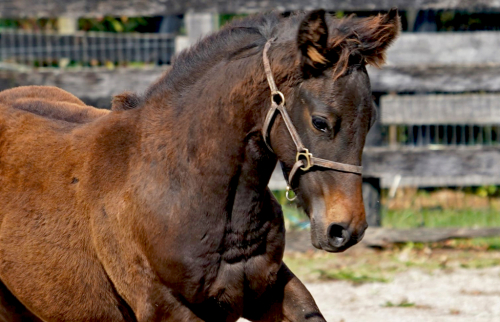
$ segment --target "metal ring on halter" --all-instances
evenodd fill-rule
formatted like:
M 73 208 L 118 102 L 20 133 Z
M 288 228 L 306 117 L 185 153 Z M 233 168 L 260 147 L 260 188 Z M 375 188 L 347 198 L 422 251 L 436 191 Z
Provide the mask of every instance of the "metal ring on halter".
M 279 106 L 284 106 L 285 104 L 285 98 L 283 93 L 279 91 L 276 91 L 271 93 L 272 101 L 278 105 Z M 281 102 L 277 103 L 275 99 L 274 100 L 275 95 L 279 95 L 281 99 Z
M 296 195 L 292 198 L 289 197 L 289 193 L 290 191 L 294 192 L 293 191 L 289 185 L 287 185 L 286 192 L 286 199 L 290 201 L 294 201 L 297 197 L 297 195 Z

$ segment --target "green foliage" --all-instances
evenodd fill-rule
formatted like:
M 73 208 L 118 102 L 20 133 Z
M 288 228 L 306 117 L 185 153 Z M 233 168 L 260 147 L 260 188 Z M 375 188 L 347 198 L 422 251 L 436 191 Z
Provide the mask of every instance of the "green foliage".
M 247 16 L 247 14 L 220 14 L 219 17 L 219 26 L 221 27 L 232 21 L 234 19 L 242 18 Z
M 34 31 L 41 30 L 57 30 L 57 19 L 51 18 L 52 19 L 44 18 L 37 19 L 33 18 L 11 19 L 9 18 L 0 18 L 0 30 L 7 29 L 36 30 Z
M 345 12 L 341 11 L 336 11 L 335 13 L 335 17 L 339 19 L 343 18 L 345 15 L 346 17 Z
M 0 29 L 18 29 L 20 25 L 19 22 L 19 20 L 9 19 L 2 19 L 4 18 L 0 19 Z
M 102 18 L 82 18 L 78 20 L 78 25 L 80 30 L 89 31 L 112 32 L 117 33 L 128 32 L 132 32 L 137 31 L 142 28 L 142 29 L 147 28 L 153 18 L 141 17 L 123 17 L 119 18 L 115 17 L 104 17 Z
M 156 32 L 159 20 L 157 17 L 103 17 L 101 18 L 82 18 L 78 19 L 78 29 L 85 31 L 94 31 L 119 33 L 126 32 Z M 8 19 L 2 18 L 0 21 L 0 29 L 10 29 L 35 30 L 57 30 L 57 18 L 46 18 L 36 19 L 32 18 L 14 19 Z
M 464 192 L 482 197 L 500 197 L 500 187 L 495 185 L 484 185 L 486 186 L 468 187 L 464 187 L 463 190 Z
M 436 12 L 437 31 L 466 31 L 489 30 L 500 30 L 500 22 L 499 13 L 454 11 L 446 10 L 448 11 L 440 11 Z

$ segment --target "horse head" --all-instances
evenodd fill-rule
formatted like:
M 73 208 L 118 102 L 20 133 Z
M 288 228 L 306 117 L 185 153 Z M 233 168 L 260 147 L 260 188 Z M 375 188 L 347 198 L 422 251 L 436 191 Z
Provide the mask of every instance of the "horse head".
M 362 196 L 362 178 L 360 172 L 365 138 L 376 117 L 366 65 L 381 66 L 384 62 L 386 49 L 396 38 L 400 29 L 400 20 L 396 10 L 391 10 L 387 14 L 363 19 L 347 18 L 340 20 L 327 16 L 322 9 L 310 13 L 300 22 L 296 38 L 294 72 L 280 83 L 294 84 L 283 90 L 283 97 L 273 93 L 274 106 L 283 105 L 286 97 L 286 109 L 281 118 L 275 117 L 274 123 L 264 127 L 264 138 L 269 137 L 266 141 L 281 162 L 285 175 L 289 177 L 289 185 L 297 195 L 298 203 L 311 219 L 311 239 L 315 247 L 332 252 L 343 251 L 361 240 L 367 227 Z M 276 49 L 270 55 L 270 66 L 287 54 Z M 293 126 L 293 131 L 286 123 L 287 114 Z M 278 67 L 267 74 L 281 74 Z M 325 166 L 330 161 L 333 166 Z M 294 130 L 300 142 L 294 136 Z M 319 160 L 315 164 L 311 159 Z

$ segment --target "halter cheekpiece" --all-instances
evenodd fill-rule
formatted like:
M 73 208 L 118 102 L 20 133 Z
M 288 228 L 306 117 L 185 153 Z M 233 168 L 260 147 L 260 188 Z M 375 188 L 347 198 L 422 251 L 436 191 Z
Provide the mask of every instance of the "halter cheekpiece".
M 270 125 L 277 111 L 281 114 L 282 118 L 297 149 L 296 156 L 296 161 L 291 170 L 288 176 L 286 196 L 288 200 L 293 201 L 297 197 L 290 198 L 289 195 L 291 189 L 292 180 L 297 171 L 300 169 L 305 172 L 316 166 L 333 170 L 361 175 L 362 173 L 362 166 L 358 166 L 349 164 L 341 163 L 319 158 L 313 156 L 311 152 L 304 146 L 286 110 L 285 103 L 285 96 L 278 90 L 273 77 L 269 60 L 267 53 L 275 37 L 266 42 L 263 52 L 263 61 L 266 75 L 271 92 L 271 106 L 266 116 L 262 130 L 263 139 L 269 150 L 274 153 L 269 142 Z

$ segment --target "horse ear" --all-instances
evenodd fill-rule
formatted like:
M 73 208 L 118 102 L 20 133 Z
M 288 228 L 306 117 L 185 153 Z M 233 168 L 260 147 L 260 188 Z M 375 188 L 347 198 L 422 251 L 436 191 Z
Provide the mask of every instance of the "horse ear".
M 355 29 L 360 42 L 360 52 L 364 57 L 366 62 L 371 65 L 378 67 L 382 66 L 385 62 L 385 54 L 387 49 L 394 41 L 400 33 L 401 25 L 400 17 L 399 17 L 397 8 L 393 8 L 386 14 L 360 20 L 359 24 Z
M 301 63 L 303 69 L 312 72 L 322 70 L 328 62 L 326 57 L 328 41 L 328 27 L 325 18 L 325 10 L 316 10 L 311 12 L 304 18 L 299 27 L 297 39 L 298 47 L 301 53 Z

